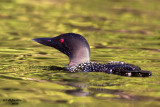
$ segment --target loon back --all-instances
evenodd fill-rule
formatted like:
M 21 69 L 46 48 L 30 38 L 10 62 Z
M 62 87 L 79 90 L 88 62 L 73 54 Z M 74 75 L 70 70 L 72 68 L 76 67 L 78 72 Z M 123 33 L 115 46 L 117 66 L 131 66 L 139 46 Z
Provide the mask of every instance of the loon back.
M 55 48 L 61 52 L 65 54 L 69 57 L 70 61 L 69 65 L 71 66 L 82 63 L 86 62 L 90 62 L 90 48 L 88 43 L 86 39 L 82 36 L 78 34 L 72 33 L 65 33 L 67 34 L 63 34 L 56 37 L 50 38 L 40 38 L 32 39 L 35 41 L 41 44 Z

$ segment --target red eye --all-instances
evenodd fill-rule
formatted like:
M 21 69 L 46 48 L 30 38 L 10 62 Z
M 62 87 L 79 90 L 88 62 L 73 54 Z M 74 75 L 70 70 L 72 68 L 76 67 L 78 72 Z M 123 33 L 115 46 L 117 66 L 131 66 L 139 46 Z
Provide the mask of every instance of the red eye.
M 60 42 L 63 43 L 64 41 L 64 39 L 60 39 Z

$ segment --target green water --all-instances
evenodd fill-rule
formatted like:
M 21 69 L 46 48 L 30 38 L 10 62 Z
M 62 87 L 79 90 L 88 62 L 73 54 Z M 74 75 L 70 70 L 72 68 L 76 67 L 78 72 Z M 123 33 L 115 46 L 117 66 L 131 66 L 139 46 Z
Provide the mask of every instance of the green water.
M 99 106 L 106 107 L 110 106 L 127 107 L 156 107 L 160 106 L 160 44 L 160 9 L 160 0 L 77 0 L 1 0 L 0 3 L 0 103 L 1 107 L 19 106 L 26 107 L 51 107 L 95 107 Z M 30 39 L 44 37 L 53 37 L 63 33 L 67 33 L 72 32 L 82 34 L 89 42 L 91 49 L 91 61 L 106 63 L 110 61 L 122 61 L 140 66 L 144 70 L 152 71 L 153 76 L 144 78 L 136 77 L 126 77 L 115 75 L 94 72 L 86 74 L 87 73 L 69 73 L 62 71 L 50 70 L 50 66 L 55 66 L 64 67 L 69 61 L 67 57 L 55 49 L 35 43 Z

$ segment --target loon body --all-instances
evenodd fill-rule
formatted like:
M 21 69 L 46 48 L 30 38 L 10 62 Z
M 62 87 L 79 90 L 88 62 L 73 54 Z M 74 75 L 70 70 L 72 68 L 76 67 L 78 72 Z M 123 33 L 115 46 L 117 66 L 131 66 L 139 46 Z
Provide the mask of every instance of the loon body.
M 86 39 L 82 36 L 78 34 L 72 33 L 65 33 L 67 34 L 63 34 L 56 37 L 50 38 L 40 38 L 32 39 L 35 41 L 41 44 L 55 48 L 68 56 L 70 60 L 69 65 L 70 66 L 65 69 L 71 72 L 104 72 L 110 74 L 115 74 L 125 76 L 127 76 L 142 77 L 151 76 L 151 72 L 149 71 L 142 71 L 140 67 L 130 64 L 119 61 L 113 61 L 106 64 L 102 64 L 94 62 L 90 62 L 90 48 L 88 43 Z

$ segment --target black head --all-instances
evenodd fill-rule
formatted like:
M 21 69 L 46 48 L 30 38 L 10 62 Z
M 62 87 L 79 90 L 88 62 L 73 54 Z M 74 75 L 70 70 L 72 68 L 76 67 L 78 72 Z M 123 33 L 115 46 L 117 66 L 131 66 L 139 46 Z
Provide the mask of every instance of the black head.
M 90 50 L 89 45 L 86 39 L 82 36 L 78 34 L 72 33 L 65 33 L 67 34 L 62 34 L 56 37 L 50 38 L 40 38 L 32 39 L 35 41 L 41 44 L 55 48 L 65 54 L 70 58 L 70 64 L 68 65 L 73 65 L 85 62 L 89 62 L 90 60 Z

